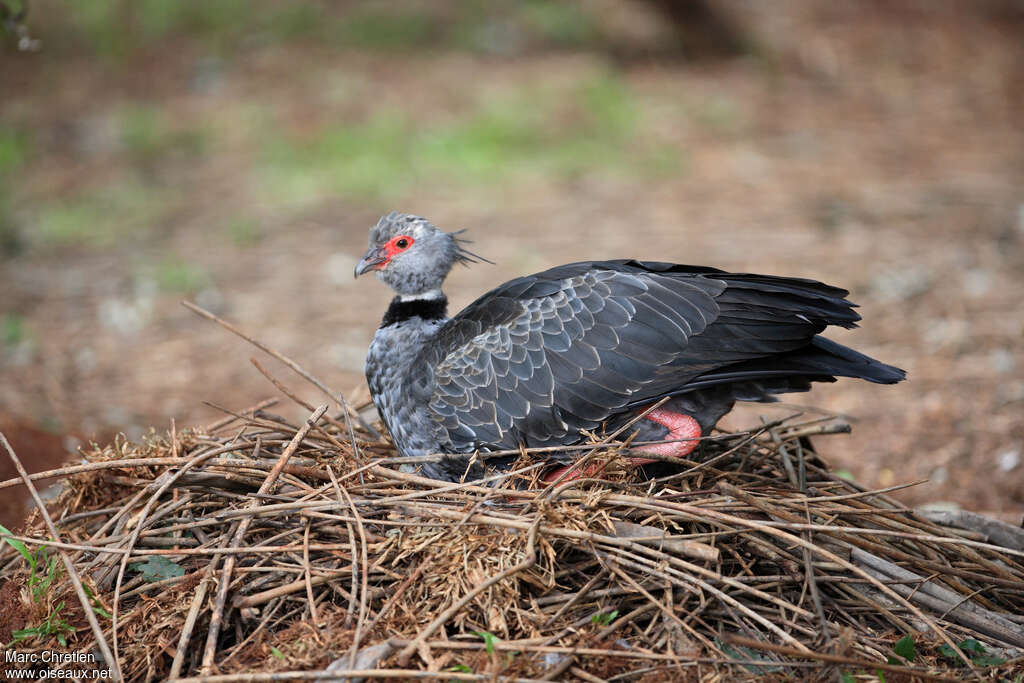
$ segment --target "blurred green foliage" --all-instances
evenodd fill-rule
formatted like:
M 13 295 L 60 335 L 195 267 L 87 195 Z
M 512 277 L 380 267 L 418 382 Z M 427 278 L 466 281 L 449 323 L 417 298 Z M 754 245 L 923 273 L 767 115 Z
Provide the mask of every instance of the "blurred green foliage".
M 199 156 L 207 149 L 207 134 L 202 130 L 190 128 L 175 128 L 171 126 L 164 111 L 152 106 L 136 104 L 124 108 L 120 115 L 120 126 L 121 144 L 132 158 L 141 163 L 154 163 L 169 155 L 186 156 Z
M 38 0 L 33 16 L 46 17 L 42 34 L 46 47 L 36 59 L 64 63 L 70 53 L 84 60 L 101 61 L 107 77 L 179 74 L 185 78 L 152 84 L 152 89 L 129 87 L 127 97 L 105 90 L 82 112 L 57 109 L 40 127 L 38 165 L 29 138 L 19 131 L 35 125 L 34 114 L 21 113 L 18 128 L 0 119 L 0 254 L 22 248 L 105 248 L 127 240 L 154 240 L 181 215 L 191 215 L 196 183 L 224 181 L 223 203 L 211 221 L 223 239 L 238 247 L 255 244 L 290 211 L 305 210 L 336 197 L 382 205 L 415 193 L 455 188 L 479 191 L 541 181 L 570 181 L 586 176 L 657 178 L 686 170 L 682 151 L 645 133 L 647 97 L 634 93 L 614 69 L 598 60 L 570 78 L 506 78 L 466 92 L 471 98 L 450 97 L 450 109 L 433 107 L 425 117 L 414 101 L 381 96 L 370 72 L 325 71 L 322 52 L 385 52 L 382 62 L 400 65 L 416 52 L 448 50 L 508 54 L 536 48 L 580 47 L 603 39 L 586 3 L 554 0 L 490 3 L 479 0 L 409 3 L 243 0 Z M 318 94 L 307 102 L 270 90 L 256 100 L 228 90 L 247 56 L 263 47 L 289 41 L 306 52 L 316 51 L 315 69 L 294 71 L 298 88 Z M 155 277 L 166 290 L 185 291 L 201 286 L 202 275 L 167 263 Z M 212 94 L 220 99 L 214 111 L 185 97 Z M 157 55 L 162 67 L 150 66 Z
M 237 246 L 242 247 L 256 245 L 263 237 L 263 231 L 259 222 L 252 218 L 240 217 L 233 217 L 227 223 L 225 229 L 232 242 Z
M 25 162 L 28 155 L 28 136 L 22 132 L 9 127 L 0 127 L 0 178 L 16 173 Z
M 210 284 L 211 279 L 209 273 L 201 267 L 177 257 L 169 257 L 159 263 L 155 273 L 157 282 L 162 291 L 183 294 L 194 294 Z
M 578 46 L 590 43 L 598 39 L 600 34 L 592 14 L 586 13 L 579 4 L 563 1 L 537 0 L 529 0 L 520 4 L 519 11 L 528 26 L 553 43 L 562 46 Z
M 424 13 L 413 10 L 408 10 L 398 13 L 369 5 L 357 9 L 344 18 L 335 20 L 333 30 L 329 31 L 340 44 L 360 48 L 395 50 L 412 50 L 421 49 L 431 36 L 433 27 L 430 17 Z
M 39 244 L 57 246 L 85 246 L 102 247 L 112 245 L 128 237 L 141 237 L 153 230 L 170 205 L 170 198 L 162 191 L 129 179 L 123 179 L 119 182 L 112 182 L 42 206 L 37 210 L 33 239 Z
M 29 153 L 29 143 L 28 136 L 22 132 L 13 128 L 4 126 L 0 122 L 0 257 L 15 253 L 21 248 L 21 239 L 13 213 L 14 209 L 10 189 L 19 181 L 18 177 L 26 163 Z
M 187 35 L 205 41 L 212 47 L 233 41 L 253 28 L 252 19 L 256 14 L 248 0 L 204 0 L 200 1 L 156 0 L 133 0 L 129 2 L 114 2 L 110 0 L 76 0 L 68 5 L 71 29 L 84 38 L 99 55 L 112 58 L 124 58 L 153 41 L 173 35 Z
M 264 160 L 269 192 L 285 203 L 302 203 L 316 196 L 333 193 L 384 198 L 394 198 L 414 184 L 445 182 L 470 186 L 545 177 L 568 180 L 586 173 L 658 174 L 679 170 L 679 153 L 636 145 L 634 136 L 640 116 L 635 100 L 623 81 L 610 72 L 603 72 L 579 84 L 559 87 L 513 89 L 490 101 L 484 101 L 450 121 L 422 124 L 415 120 L 415 111 L 391 109 L 375 110 L 366 121 L 330 124 L 315 134 L 301 138 L 280 133 L 280 128 L 267 133 Z
M 27 338 L 27 330 L 24 318 L 20 314 L 14 313 L 6 313 L 0 319 L 0 338 L 4 347 L 15 347 Z
M 64 5 L 69 29 L 101 56 L 121 60 L 157 41 L 173 36 L 184 36 L 218 52 L 243 44 L 310 40 L 331 46 L 390 51 L 420 50 L 426 45 L 497 52 L 523 44 L 542 44 L 556 47 L 579 46 L 597 39 L 601 36 L 591 16 L 576 3 L 559 0 L 530 0 L 514 3 L 489 3 L 478 0 L 468 0 L 440 5 L 403 5 L 374 2 L 348 3 L 341 7 L 322 0 L 283 3 L 266 0 L 134 0 L 130 2 L 106 0 L 78 0 Z

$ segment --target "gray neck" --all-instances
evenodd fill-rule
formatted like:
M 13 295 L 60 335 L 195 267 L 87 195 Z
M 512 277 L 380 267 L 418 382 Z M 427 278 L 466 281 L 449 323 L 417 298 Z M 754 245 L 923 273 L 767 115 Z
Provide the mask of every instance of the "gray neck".
M 445 298 L 404 300 L 397 295 L 393 300 L 369 348 L 366 363 L 366 378 L 379 414 L 387 426 L 400 452 L 404 455 L 422 455 L 438 451 L 440 446 L 435 433 L 437 425 L 429 418 L 426 394 L 431 377 L 430 370 L 416 361 L 447 320 L 446 309 L 447 302 Z

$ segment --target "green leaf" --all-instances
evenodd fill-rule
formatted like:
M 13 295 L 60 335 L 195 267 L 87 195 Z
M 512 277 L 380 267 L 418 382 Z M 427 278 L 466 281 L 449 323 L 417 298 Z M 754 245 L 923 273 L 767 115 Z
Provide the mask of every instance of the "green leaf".
M 460 663 L 448 668 L 448 671 L 452 672 L 473 673 L 473 671 L 468 665 Z
M 40 547 L 33 556 L 33 560 L 30 562 L 31 570 L 28 582 L 34 602 L 39 603 L 43 600 L 50 588 L 60 575 L 61 567 L 57 557 L 48 555 L 45 547 Z M 40 569 L 44 569 L 44 573 L 37 573 Z
M 13 639 L 12 643 L 16 643 L 22 640 L 39 635 L 41 635 L 40 631 L 38 627 L 31 627 L 33 628 L 17 629 L 12 632 Z
M 87 596 L 90 601 L 93 612 L 108 619 L 112 619 L 112 615 L 104 608 L 96 596 L 94 595 L 89 587 L 83 583 L 82 587 Z
M 907 635 L 896 642 L 893 648 L 895 653 L 907 661 L 912 663 L 916 655 L 914 640 L 912 636 Z M 894 657 L 888 657 L 888 664 L 899 665 L 903 663 Z
M 615 610 L 609 613 L 597 613 L 592 616 L 591 622 L 596 625 L 607 626 L 611 624 L 619 614 L 618 610 Z
M 273 656 L 281 660 L 285 658 L 283 653 L 275 646 L 271 646 L 271 652 Z
M 131 565 L 134 570 L 140 572 L 146 582 L 154 582 L 165 579 L 184 575 L 185 571 L 183 567 L 169 560 L 165 556 L 159 555 L 153 555 L 144 563 L 135 563 Z
M 4 536 L 3 540 L 13 547 L 29 564 L 34 571 L 35 565 L 35 561 L 33 555 L 22 541 L 10 537 L 14 534 L 0 524 L 0 533 Z
M 975 639 L 970 638 L 962 641 L 956 645 L 971 659 L 973 664 L 983 667 L 996 666 L 1005 663 L 1006 660 L 997 656 L 988 655 L 983 645 Z M 941 645 L 939 649 L 940 654 L 944 657 L 954 661 L 960 666 L 965 665 L 953 648 L 948 645 Z
M 501 641 L 494 634 L 484 631 L 477 631 L 473 633 L 484 640 L 486 652 L 493 655 L 495 647 L 495 643 Z
M 982 655 L 986 653 L 985 649 L 980 642 L 972 638 L 964 640 L 957 644 L 958 646 L 963 652 L 972 656 L 977 655 Z
M 841 672 L 840 675 L 841 683 L 856 683 L 856 679 L 855 679 L 854 675 L 848 672 Z
M 976 666 L 985 667 L 997 666 L 1005 663 L 1007 659 L 992 655 L 981 655 L 976 657 L 972 657 L 972 661 Z
M 29 638 L 44 638 L 50 636 L 55 636 L 60 644 L 66 647 L 67 643 L 67 636 L 75 633 L 76 629 L 59 616 L 65 604 L 62 600 L 53 610 L 40 625 L 33 627 L 16 630 L 12 634 L 14 643 Z

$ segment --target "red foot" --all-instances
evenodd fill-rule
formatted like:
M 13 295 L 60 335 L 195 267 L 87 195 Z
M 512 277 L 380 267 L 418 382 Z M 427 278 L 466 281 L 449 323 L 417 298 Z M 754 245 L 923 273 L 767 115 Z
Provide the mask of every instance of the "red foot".
M 664 438 L 671 442 L 641 446 L 639 450 L 663 456 L 681 458 L 691 453 L 697 446 L 702 435 L 700 426 L 694 418 L 685 414 L 658 408 L 649 413 L 645 418 L 667 427 L 670 431 Z M 640 464 L 645 464 L 654 461 L 643 459 Z M 685 441 L 672 441 L 681 439 Z
M 702 436 L 701 429 L 697 421 L 689 415 L 674 412 L 660 408 L 651 411 L 645 418 L 669 428 L 669 432 L 665 437 L 667 443 L 652 444 L 639 447 L 635 450 L 652 453 L 661 456 L 682 458 L 689 454 L 697 447 L 698 439 Z M 595 463 L 570 473 L 563 481 L 570 481 L 581 478 L 586 478 L 599 473 L 603 466 L 601 463 Z M 571 466 L 563 466 L 546 473 L 542 478 L 543 482 L 550 483 L 558 479 Z M 626 460 L 633 466 L 645 465 L 657 461 L 652 459 L 631 457 Z

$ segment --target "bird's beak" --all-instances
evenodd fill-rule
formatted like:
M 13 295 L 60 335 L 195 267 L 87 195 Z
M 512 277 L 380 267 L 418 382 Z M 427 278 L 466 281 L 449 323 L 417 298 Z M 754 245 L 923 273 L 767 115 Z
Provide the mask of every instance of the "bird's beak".
M 354 275 L 357 279 L 361 275 L 369 271 L 378 269 L 389 260 L 383 248 L 377 247 L 371 247 L 358 263 L 355 268 Z

